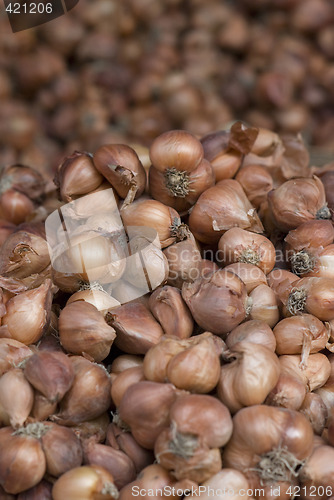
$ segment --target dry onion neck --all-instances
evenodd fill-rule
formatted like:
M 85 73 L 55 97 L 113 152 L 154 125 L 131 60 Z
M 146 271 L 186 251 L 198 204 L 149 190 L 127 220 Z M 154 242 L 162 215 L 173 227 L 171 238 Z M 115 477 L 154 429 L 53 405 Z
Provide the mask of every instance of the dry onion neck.
M 173 167 L 165 170 L 164 174 L 165 180 L 165 184 L 171 195 L 175 197 L 183 198 L 187 196 L 191 191 L 190 186 L 189 188 L 190 182 L 189 175 L 187 171 L 180 171 Z
M 31 246 L 22 243 L 15 248 L 15 252 L 13 253 L 20 255 L 20 256 L 24 256 L 27 252 L 32 253 L 36 255 L 38 255 L 38 251 L 37 253 Z
M 132 171 L 121 165 L 108 164 L 108 168 L 109 168 L 114 171 L 120 175 L 120 180 L 121 184 L 128 185 L 130 185 L 134 177 L 134 175 Z
M 305 310 L 306 301 L 307 297 L 307 293 L 305 289 L 292 289 L 292 290 L 289 295 L 286 306 L 291 315 L 296 315 L 301 314 L 306 311 Z
M 299 276 L 303 275 L 313 270 L 315 266 L 316 262 L 315 257 L 310 254 L 307 250 L 300 250 L 302 251 L 296 252 L 292 255 L 290 259 L 291 267 L 293 273 Z
M 326 203 L 324 206 L 317 211 L 316 215 L 316 219 L 321 220 L 331 219 L 332 215 L 331 216 L 331 212 Z
M 129 425 L 120 418 L 118 411 L 114 411 L 116 412 L 111 412 L 112 419 L 112 423 L 114 424 L 122 430 L 122 431 L 127 432 L 131 432 L 131 429 Z
M 114 318 L 115 320 L 115 315 L 110 312 L 107 312 L 104 317 L 106 323 L 110 326 L 114 325 L 113 324 Z
M 96 291 L 105 291 L 103 287 L 99 282 L 95 281 L 91 282 L 82 281 L 79 283 L 80 285 L 78 292 L 79 291 L 91 290 Z
M 38 439 L 39 439 L 47 433 L 49 429 L 49 427 L 40 422 L 34 422 L 36 423 L 31 423 L 29 424 L 25 427 L 21 427 L 14 431 L 12 435 L 19 436 L 25 436 L 32 437 Z
M 51 324 L 49 328 L 48 335 L 49 335 L 53 337 L 58 341 L 59 347 L 61 347 L 60 340 L 60 336 L 58 331 L 57 331 Z M 43 336 L 42 338 L 36 345 L 38 349 L 43 339 Z
M 110 495 L 114 498 L 116 499 L 119 497 L 119 493 L 116 487 L 113 483 L 109 482 L 106 482 L 103 487 L 102 491 L 101 492 L 102 495 Z
M 303 461 L 298 460 L 292 453 L 288 451 L 287 447 L 283 447 L 279 446 L 279 447 L 269 451 L 261 456 L 260 460 L 255 468 L 247 469 L 250 471 L 256 472 L 260 478 L 261 484 L 283 481 L 290 481 L 291 476 L 298 477 L 302 466 L 305 464 L 305 460 Z
M 130 187 L 128 192 L 121 207 L 120 212 L 121 212 L 126 209 L 126 207 L 130 205 L 134 200 L 136 196 L 138 190 L 138 186 L 135 180 L 132 180 L 130 183 Z
M 246 317 L 248 317 L 250 314 L 252 310 L 253 305 L 253 301 L 252 297 L 247 296 L 245 306 Z
M 170 227 L 170 232 L 171 236 L 176 238 L 178 241 L 182 241 L 188 238 L 191 234 L 189 228 L 187 224 L 183 223 L 176 217 L 175 217 L 171 226 Z
M 312 343 L 312 333 L 307 331 L 304 333 L 303 340 L 301 356 L 301 361 L 299 365 L 300 369 L 303 370 L 307 368 L 307 362 L 311 351 Z
M 6 175 L 8 176 L 3 177 L 0 182 L 0 195 L 4 193 L 8 190 L 12 188 L 13 184 L 13 182 L 11 176 Z
M 221 353 L 220 356 L 223 362 L 227 363 L 231 363 L 241 358 L 242 356 L 242 354 L 238 352 L 234 351 L 233 353 L 228 347 L 227 349 L 226 343 Z
M 104 364 L 95 362 L 94 361 L 90 361 L 93 362 L 91 363 L 97 366 L 102 369 L 103 369 L 103 371 L 107 374 L 110 379 L 111 377 L 111 376 L 108 370 Z
M 238 262 L 252 264 L 257 266 L 261 260 L 261 255 L 254 249 L 250 247 L 246 247 L 241 251 L 238 260 Z
M 17 364 L 13 363 L 12 364 L 13 368 L 17 368 L 22 369 L 24 368 L 29 358 L 28 357 L 24 359 L 18 363 Z M 40 341 L 37 344 L 37 348 L 39 347 Z
M 191 458 L 198 446 L 198 439 L 196 435 L 188 433 L 179 433 L 176 426 L 174 422 L 172 422 L 171 427 L 172 438 L 169 442 L 169 451 L 175 455 L 187 460 Z

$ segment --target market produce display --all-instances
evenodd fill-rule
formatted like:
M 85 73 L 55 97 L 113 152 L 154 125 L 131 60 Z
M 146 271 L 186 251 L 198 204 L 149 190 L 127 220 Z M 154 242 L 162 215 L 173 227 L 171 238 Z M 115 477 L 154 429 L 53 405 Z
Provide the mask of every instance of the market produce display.
M 325 500 L 334 497 L 334 276 L 333 267 L 334 243 L 332 182 L 334 162 L 314 168 L 300 135 L 283 135 L 237 121 L 228 129 L 198 138 L 185 130 L 170 130 L 157 136 L 147 148 L 114 143 L 102 144 L 91 152 L 75 152 L 61 160 L 53 185 L 31 166 L 12 163 L 2 170 L 0 180 L 0 498 L 58 500 L 165 498 L 287 499 L 294 498 Z

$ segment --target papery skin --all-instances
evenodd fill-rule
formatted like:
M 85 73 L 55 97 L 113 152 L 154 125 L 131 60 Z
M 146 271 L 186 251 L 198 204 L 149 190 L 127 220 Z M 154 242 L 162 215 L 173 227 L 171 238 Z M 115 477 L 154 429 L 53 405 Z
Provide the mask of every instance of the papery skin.
M 80 440 L 73 431 L 72 429 L 49 422 L 44 423 L 47 431 L 41 438 L 41 442 L 46 460 L 46 469 L 47 473 L 54 477 L 58 477 L 69 470 L 73 468 L 81 465 L 83 458 L 83 452 Z
M 165 334 L 176 336 L 182 339 L 190 337 L 193 331 L 194 326 L 194 322 L 190 312 L 186 304 L 182 298 L 181 292 L 178 288 L 166 285 L 158 288 L 150 295 L 149 302 L 149 306 L 152 313 L 159 322 L 164 330 Z
M 18 364 L 25 359 L 33 355 L 33 351 L 27 346 L 21 342 L 13 339 L 7 338 L 0 338 L 0 351 L 1 355 L 0 362 L 0 376 L 12 368 L 13 366 Z
M 302 362 L 303 360 L 301 355 L 280 355 L 279 360 L 281 367 L 281 371 L 283 372 L 299 378 L 305 383 L 310 391 L 314 391 L 324 385 L 329 378 L 331 371 L 331 366 L 327 357 L 321 353 L 309 354 L 306 366 Z
M 145 379 L 142 365 L 137 367 L 133 367 L 123 371 L 119 374 L 112 380 L 111 391 L 111 395 L 112 399 L 117 407 L 120 403 L 122 398 L 128 387 Z
M 0 444 L 1 448 L 0 459 L 0 483 L 7 493 L 17 494 L 26 490 L 38 484 L 42 479 L 46 470 L 46 462 L 44 453 L 41 445 L 37 439 L 24 436 L 13 436 L 13 429 L 10 427 L 5 427 L 0 430 Z
M 118 408 L 119 416 L 124 422 L 130 426 L 133 436 L 140 445 L 148 449 L 153 449 L 156 438 L 163 429 L 169 425 L 169 408 L 176 398 L 176 390 L 172 384 L 164 384 L 148 381 L 143 381 L 129 387 L 125 393 Z
M 235 328 L 227 335 L 226 342 L 227 346 L 232 349 L 234 344 L 244 341 L 259 344 L 269 349 L 273 352 L 275 352 L 276 346 L 276 340 L 272 330 L 265 322 L 257 320 L 248 320 Z
M 270 174 L 264 167 L 254 164 L 256 165 L 248 165 L 240 169 L 235 178 L 242 186 L 248 198 L 255 208 L 259 208 L 261 204 L 266 200 L 268 192 L 273 189 L 273 180 Z
M 209 395 L 189 394 L 179 396 L 172 406 L 170 412 L 170 419 L 174 428 L 177 433 L 188 435 L 197 435 L 200 441 L 211 448 L 220 447 L 224 446 L 230 439 L 232 432 L 232 420 L 227 407 L 215 397 Z
M 6 425 L 10 425 L 14 428 L 22 426 L 26 421 L 32 409 L 34 400 L 34 395 L 33 388 L 26 379 L 21 369 L 17 368 L 15 368 L 5 373 L 0 379 L 0 422 Z
M 265 274 L 268 274 L 273 268 L 275 264 L 275 248 L 271 241 L 263 235 L 259 235 L 245 230 L 238 227 L 228 229 L 220 239 L 218 245 L 219 249 L 222 253 L 224 263 L 229 264 L 236 262 L 246 262 L 257 265 Z
M 1 246 L 0 251 L 0 274 L 3 276 L 21 279 L 42 271 L 50 264 L 50 257 L 46 240 L 40 236 L 21 230 L 10 235 Z
M 180 343 L 179 339 L 174 336 L 167 335 L 162 338 L 159 343 L 149 349 L 144 358 L 143 366 L 144 374 L 147 380 L 163 383 L 167 380 L 167 371 L 170 361 L 179 353 L 185 350 L 189 346 L 182 340 Z
M 233 433 L 223 452 L 223 459 L 225 467 L 231 467 L 246 473 L 252 487 L 261 487 L 260 475 L 248 469 L 256 467 L 261 456 L 274 449 L 286 446 L 289 452 L 293 454 L 298 460 L 304 460 L 311 455 L 313 447 L 313 430 L 307 419 L 300 413 L 289 409 L 272 407 L 264 405 L 256 405 L 244 408 L 237 412 L 233 419 Z
M 6 305 L 7 311 L 5 315 L 2 319 L 2 325 L 7 327 L 10 337 L 27 345 L 37 342 L 42 336 L 49 326 L 52 300 L 51 281 L 48 279 L 37 288 L 20 293 L 9 300 Z M 21 327 L 24 323 L 24 328 Z
M 326 205 L 326 200 L 324 187 L 319 178 L 315 176 L 312 178 L 298 178 L 287 181 L 275 190 L 271 191 L 268 195 L 269 207 L 274 218 L 275 222 L 279 229 L 286 232 L 296 228 L 305 222 L 318 218 L 328 218 L 331 216 L 321 217 L 317 215 L 318 211 Z
M 249 487 L 248 479 L 242 473 L 234 469 L 226 468 L 224 467 L 223 469 L 201 484 L 207 489 L 204 493 L 200 493 L 201 500 L 210 500 L 211 497 L 210 492 L 210 487 L 214 490 L 223 490 L 223 494 L 218 496 L 223 499 L 236 500 L 246 500 L 250 498 L 248 495 L 244 495 L 244 491 L 246 492 Z M 195 495 L 191 495 L 187 498 L 194 500 L 198 497 Z
M 192 239 L 187 239 L 170 246 L 163 251 L 168 260 L 169 272 L 167 282 L 167 284 L 181 289 L 184 282 L 191 282 L 198 278 L 200 274 L 200 269 L 201 255 L 195 243 Z
M 167 487 L 172 487 L 175 483 L 175 479 L 170 475 L 166 469 L 159 464 L 155 463 L 144 468 L 134 481 L 123 487 L 120 493 L 119 500 L 133 500 L 133 488 L 136 487 L 139 489 L 147 489 L 151 488 L 154 490 L 163 489 Z M 150 496 L 151 500 L 160 500 L 166 498 L 180 498 L 173 494 L 166 496 Z
M 201 142 L 204 150 L 204 157 L 209 160 L 214 170 L 216 182 L 226 179 L 234 177 L 240 166 L 243 158 L 243 153 L 239 150 L 233 148 L 230 144 L 230 131 L 225 130 L 221 130 L 216 132 L 208 134 L 201 138 Z
M 251 301 L 251 309 L 249 314 L 249 318 L 252 319 L 264 321 L 272 328 L 275 326 L 278 321 L 280 316 L 279 312 L 278 303 L 276 296 L 274 292 L 268 285 L 260 284 L 250 292 L 249 296 Z
M 227 179 L 217 183 L 214 187 L 208 189 L 201 195 L 192 209 L 189 219 L 189 226 L 191 231 L 198 240 L 204 243 L 217 243 L 224 232 L 233 227 L 237 226 L 243 229 L 247 229 L 260 234 L 264 229 L 254 207 L 250 203 L 240 184 L 235 179 Z
M 241 407 L 255 405 L 263 403 L 268 394 L 275 386 L 278 380 L 280 372 L 280 367 L 278 358 L 275 353 L 260 345 L 243 341 L 234 345 L 231 350 L 231 362 L 224 364 L 221 368 L 221 374 L 217 389 L 219 399 L 229 408 L 232 413 L 236 413 Z
M 204 329 L 218 335 L 222 335 L 230 331 L 243 321 L 246 316 L 247 297 L 246 288 L 241 279 L 231 272 L 221 269 L 212 274 L 198 279 L 193 283 L 184 283 L 182 290 L 182 295 L 190 310 L 196 322 Z
M 287 408 L 294 410 L 299 410 L 303 402 L 306 395 L 306 384 L 302 382 L 299 378 L 291 376 L 285 373 L 281 373 L 277 383 L 273 389 L 268 395 L 265 401 L 266 404 L 273 406 L 277 406 Z
M 149 171 L 149 190 L 152 197 L 177 210 L 182 215 L 192 207 L 202 193 L 215 184 L 215 176 L 214 171 L 211 165 L 206 159 L 202 159 L 198 166 L 190 172 L 182 171 L 181 175 L 174 171 L 176 178 L 179 174 L 182 179 L 175 182 L 176 188 L 174 192 L 168 186 L 168 182 L 164 173 L 158 170 L 152 165 Z
M 115 330 L 105 322 L 103 316 L 94 305 L 84 301 L 76 301 L 66 305 L 61 312 L 59 318 L 59 335 L 61 344 L 67 352 L 79 355 L 86 353 L 90 355 L 96 362 L 100 362 L 107 357 L 116 336 Z
M 276 350 L 277 354 L 298 354 L 303 352 L 303 346 L 306 340 L 309 339 L 310 347 L 310 353 L 315 353 L 325 348 L 329 337 L 329 333 L 324 324 L 324 323 L 314 316 L 309 314 L 304 314 L 302 315 L 289 317 L 284 319 L 277 323 L 273 330 L 277 342 Z
M 241 280 L 245 283 L 247 292 L 248 293 L 252 292 L 255 288 L 261 284 L 267 285 L 266 275 L 260 268 L 255 265 L 247 263 L 240 262 L 236 262 L 228 265 L 223 268 L 227 271 L 230 271 L 237 275 Z
M 172 476 L 179 480 L 186 479 L 202 483 L 220 470 L 222 466 L 222 462 L 219 448 L 211 448 L 199 442 L 194 448 L 191 453 L 184 452 L 177 450 L 173 452 L 173 447 L 174 433 L 172 429 L 164 429 L 155 441 L 154 451 L 156 458 L 161 465 L 171 472 Z
M 136 473 L 134 465 L 131 459 L 122 451 L 118 450 L 106 445 L 97 443 L 93 440 L 89 440 L 84 443 L 84 449 L 85 463 L 89 465 L 99 465 L 112 474 L 115 479 L 115 485 L 119 489 L 135 479 Z
M 334 237 L 334 228 L 330 220 L 312 220 L 303 223 L 293 230 L 289 231 L 284 240 L 287 244 L 288 248 L 293 250 L 298 251 L 311 247 L 325 247 L 333 243 Z
M 70 388 L 74 379 L 74 371 L 70 358 L 62 352 L 57 352 L 39 351 L 29 358 L 24 367 L 24 375 L 34 388 L 36 389 L 52 402 L 58 402 Z
M 54 484 L 52 491 L 53 500 L 64 500 L 64 498 L 71 500 L 88 500 L 92 499 L 117 500 L 119 495 L 118 490 L 115 485 L 113 476 L 108 471 L 101 467 L 96 465 L 89 466 L 83 466 L 71 469 L 61 476 Z
M 171 227 L 174 223 L 181 224 L 181 220 L 177 211 L 173 208 L 165 205 L 158 200 L 146 199 L 144 197 L 135 201 L 121 210 L 121 216 L 125 227 L 130 226 L 146 226 L 154 228 L 157 231 L 160 243 L 162 248 L 167 247 L 176 241 L 176 236 L 173 236 L 171 232 Z
M 301 471 L 300 476 L 300 485 L 306 489 L 306 493 L 303 494 L 303 499 L 308 500 L 315 498 L 316 500 L 320 500 L 325 497 L 320 494 L 321 490 L 320 487 L 324 487 L 326 497 L 326 487 L 327 487 L 331 497 L 334 486 L 334 447 L 324 445 L 316 448 Z
M 131 458 L 135 467 L 137 474 L 139 473 L 146 467 L 154 462 L 154 457 L 153 452 L 142 447 L 137 443 L 132 434 L 123 430 L 119 427 L 114 424 L 109 424 L 112 429 L 113 435 L 116 442 L 115 447 L 111 442 L 110 445 L 123 451 L 127 456 Z
M 17 500 L 53 500 L 52 497 L 51 493 L 52 489 L 52 484 L 49 482 L 43 479 L 42 481 L 32 488 L 29 489 L 23 492 L 18 495 Z M 7 500 L 7 497 L 6 499 L 3 500 Z
M 214 341 L 211 336 L 200 340 L 197 344 L 189 345 L 189 348 L 175 355 L 170 361 L 167 368 L 167 379 L 178 388 L 201 394 L 208 393 L 214 389 L 218 382 L 220 374 L 220 361 L 216 350 Z
M 111 404 L 111 398 L 110 393 L 111 383 L 110 376 L 103 366 L 93 363 L 82 357 L 78 356 L 74 356 L 70 358 L 74 368 L 75 376 L 72 386 L 61 401 L 60 406 L 60 411 L 51 418 L 61 425 L 70 426 L 93 419 L 98 417 L 108 410 Z
M 146 175 L 145 170 L 139 159 L 137 154 L 133 148 L 123 144 L 109 144 L 100 146 L 93 156 L 93 161 L 96 168 L 110 183 L 120 197 L 125 198 L 131 186 L 136 186 L 137 190 L 135 195 L 137 199 L 144 191 L 146 182 Z
M 100 186 L 104 179 L 103 177 L 96 169 L 93 162 L 92 157 L 89 153 L 76 151 L 71 155 L 66 157 L 59 166 L 56 176 L 55 183 L 60 189 L 60 194 L 63 201 L 70 202 L 77 197 L 89 193 Z
M 149 154 L 153 165 L 158 169 L 163 171 L 169 168 L 173 167 L 179 170 L 190 172 L 196 168 L 202 159 L 204 153 L 202 145 L 191 133 L 183 130 L 170 130 L 159 135 L 152 143 L 150 147 Z
M 115 345 L 116 345 L 125 352 L 131 354 L 145 354 L 149 348 L 158 343 L 164 332 L 160 325 L 145 305 L 139 302 L 129 303 L 113 309 L 106 315 L 107 322 L 115 329 L 116 333 Z
M 325 427 L 327 421 L 328 415 L 328 410 L 325 404 L 320 396 L 314 392 L 308 392 L 299 410 L 307 417 L 311 424 L 316 435 L 321 435 Z

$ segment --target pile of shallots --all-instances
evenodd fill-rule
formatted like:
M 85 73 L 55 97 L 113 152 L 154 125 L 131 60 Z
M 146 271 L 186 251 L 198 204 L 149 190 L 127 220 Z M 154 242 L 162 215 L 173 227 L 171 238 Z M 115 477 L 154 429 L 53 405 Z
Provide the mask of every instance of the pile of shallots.
M 184 130 L 172 130 L 157 137 L 148 149 L 135 150 L 124 144 L 104 144 L 95 153 L 75 152 L 59 165 L 53 190 L 31 166 L 9 165 L 0 173 L 0 500 L 132 499 L 135 495 L 154 499 L 210 497 L 238 500 L 301 498 L 323 500 L 334 497 L 334 247 L 333 208 L 334 162 L 317 169 L 309 165 L 309 156 L 300 136 L 281 137 L 269 130 L 254 128 L 237 121 L 229 131 L 218 131 L 199 139 Z M 52 235 L 49 221 L 62 213 Z

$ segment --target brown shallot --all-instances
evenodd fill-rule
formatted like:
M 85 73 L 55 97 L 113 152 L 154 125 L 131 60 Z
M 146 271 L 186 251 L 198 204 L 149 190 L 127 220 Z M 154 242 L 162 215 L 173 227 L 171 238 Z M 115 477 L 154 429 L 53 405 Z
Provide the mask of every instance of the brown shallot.
M 75 377 L 72 385 L 61 401 L 59 407 L 59 412 L 51 417 L 57 424 L 69 426 L 101 416 L 110 407 L 111 401 L 110 391 L 111 385 L 110 377 L 104 366 L 93 363 L 80 356 L 72 356 L 70 359 L 73 365 Z
M 307 359 L 310 353 L 315 353 L 320 351 L 325 348 L 329 337 L 329 332 L 324 323 L 314 316 L 310 314 L 302 314 L 302 315 L 286 318 L 277 323 L 273 330 L 276 340 L 276 350 L 277 354 L 302 354 L 302 362 L 303 366 L 307 366 Z
M 322 220 L 331 218 L 330 211 L 327 206 L 324 187 L 322 183 L 318 177 L 314 176 L 311 178 L 298 178 L 289 180 L 268 194 L 269 207 L 275 222 L 279 229 L 286 232 L 296 228 L 305 222 L 316 219 Z
M 73 354 L 81 355 L 85 353 L 89 354 L 95 361 L 99 362 L 103 360 L 107 357 L 116 336 L 115 330 L 105 322 L 103 316 L 94 305 L 84 301 L 76 301 L 66 305 L 66 306 L 61 312 L 59 318 L 59 336 L 61 344 L 66 351 Z
M 176 388 L 171 384 L 166 384 L 148 381 L 142 381 L 130 386 L 126 391 L 122 399 L 118 408 L 118 416 L 129 426 L 134 437 L 139 444 L 145 448 L 153 449 L 155 441 L 157 437 L 163 429 L 169 425 L 169 409 L 176 398 Z
M 105 318 L 108 325 L 112 326 L 116 333 L 115 345 L 116 345 L 125 352 L 131 354 L 145 354 L 149 348 L 158 343 L 164 333 L 161 327 L 149 310 L 142 302 L 133 302 L 114 308 L 106 314 Z
M 298 476 L 299 468 L 312 453 L 313 443 L 313 431 L 310 423 L 302 414 L 293 410 L 263 405 L 257 405 L 239 410 L 233 418 L 233 433 L 223 452 L 224 467 L 230 467 L 244 472 L 246 476 L 254 487 L 260 487 L 264 484 L 278 485 L 282 480 L 294 485 L 294 477 Z
M 299 378 L 307 385 L 308 390 L 313 391 L 323 386 L 328 380 L 331 370 L 330 363 L 325 355 L 320 353 L 310 354 L 308 358 L 306 367 L 302 363 L 302 357 L 299 355 L 283 355 L 279 357 L 282 373 L 286 373 Z
M 305 397 L 303 402 L 299 410 L 302 414 L 303 413 L 310 422 L 314 431 L 316 435 L 321 435 L 323 430 L 324 430 L 328 415 L 328 412 L 325 404 L 319 395 L 313 392 L 308 392 Z
M 193 331 L 194 326 L 194 322 L 189 310 L 182 297 L 181 292 L 178 288 L 166 285 L 164 287 L 158 288 L 150 295 L 149 302 L 149 307 L 152 313 L 161 325 L 166 335 L 172 335 L 182 339 L 190 337 Z
M 252 264 L 258 266 L 267 275 L 273 268 L 275 264 L 275 248 L 269 239 L 262 235 L 242 229 L 238 227 L 230 229 L 223 234 L 218 243 L 218 247 L 222 255 L 223 260 L 226 264 L 230 264 L 236 262 Z
M 254 207 L 250 203 L 241 186 L 236 180 L 230 179 L 219 181 L 214 187 L 208 189 L 201 195 L 192 209 L 189 219 L 189 226 L 191 231 L 198 240 L 204 243 L 214 243 L 218 242 L 223 233 L 229 229 L 236 226 L 258 233 L 263 232 L 263 227 Z
M 275 352 L 276 346 L 276 340 L 272 330 L 267 323 L 259 320 L 249 320 L 242 323 L 231 331 L 227 336 L 225 341 L 227 346 L 232 350 L 233 346 L 239 342 L 249 342 L 262 345 L 264 347 L 266 347 L 273 352 Z
M 278 381 L 280 370 L 279 362 L 277 356 L 270 350 L 258 344 L 243 341 L 234 345 L 229 353 L 224 356 L 227 361 L 221 368 L 221 373 L 217 389 L 218 397 L 229 409 L 233 414 L 245 406 L 257 405 L 263 403 L 268 394 L 275 386 Z

